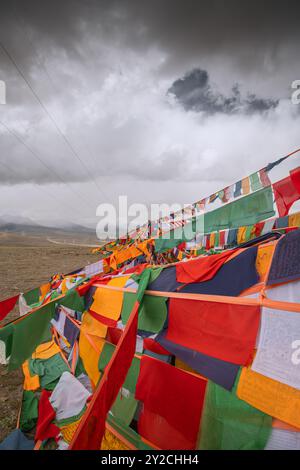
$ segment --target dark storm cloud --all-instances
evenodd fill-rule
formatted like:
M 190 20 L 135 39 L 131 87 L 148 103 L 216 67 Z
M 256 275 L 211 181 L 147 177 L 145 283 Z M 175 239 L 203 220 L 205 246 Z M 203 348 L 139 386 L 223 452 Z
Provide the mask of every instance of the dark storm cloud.
M 300 12 L 300 3 L 295 0 L 280 1 L 276 0 L 243 0 L 211 0 L 198 2 L 194 0 L 85 0 L 54 0 L 50 1 L 30 0 L 12 0 L 1 5 L 1 16 L 2 32 L 9 33 L 18 41 L 22 36 L 22 26 L 29 25 L 32 33 L 39 32 L 42 43 L 48 53 L 54 54 L 57 47 L 63 49 L 69 57 L 80 58 L 88 52 L 82 46 L 82 41 L 88 36 L 97 34 L 116 46 L 127 45 L 137 50 L 157 47 L 166 51 L 169 55 L 168 64 L 174 66 L 180 62 L 186 62 L 190 59 L 199 58 L 199 54 L 205 53 L 214 54 L 236 54 L 241 66 L 247 68 L 263 63 L 267 53 L 274 61 L 281 59 L 278 55 L 280 47 L 287 45 L 295 45 L 300 36 L 299 26 Z M 29 64 L 31 56 L 27 50 L 27 59 Z
M 174 95 L 178 102 L 183 106 L 185 110 L 190 110 L 198 112 L 203 112 L 208 114 L 223 113 L 228 114 L 239 113 L 246 114 L 261 113 L 275 108 L 278 104 L 278 100 L 267 99 L 258 97 L 254 94 L 248 93 L 247 97 L 243 98 L 238 84 L 234 85 L 229 96 L 224 95 L 213 88 L 210 82 L 209 75 L 206 70 L 199 69 L 195 69 L 185 74 L 183 78 L 176 80 L 168 90 L 168 94 Z
M 139 29 L 142 33 L 135 47 L 146 47 L 150 44 L 155 45 L 167 51 L 169 55 L 166 67 L 177 70 L 178 63 L 188 63 L 192 60 L 196 60 L 204 54 L 226 55 L 235 57 L 240 66 L 248 71 L 253 67 L 263 66 L 267 55 L 275 62 L 280 60 L 280 47 L 293 47 L 295 56 L 300 34 L 299 28 L 300 10 L 300 4 L 295 0 L 290 0 L 283 2 L 278 0 L 254 1 L 224 0 L 200 1 L 189 0 L 185 1 L 177 0 L 131 1 L 123 2 L 113 2 L 120 5 L 126 19 L 133 27 L 134 32 Z M 130 31 L 126 39 L 131 40 Z

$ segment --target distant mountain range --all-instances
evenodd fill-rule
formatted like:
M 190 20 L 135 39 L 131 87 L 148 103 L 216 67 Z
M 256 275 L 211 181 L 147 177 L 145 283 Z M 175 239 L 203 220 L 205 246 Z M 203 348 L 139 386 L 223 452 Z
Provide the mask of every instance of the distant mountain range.
M 43 233 L 47 234 L 50 230 L 53 234 L 53 232 L 62 233 L 68 233 L 91 234 L 95 234 L 95 229 L 90 228 L 83 226 L 79 224 L 71 223 L 64 225 L 54 226 L 50 226 L 39 224 L 32 220 L 22 217 L 4 216 L 0 216 L 0 232 L 9 232 L 18 233 L 23 232 L 28 233 Z

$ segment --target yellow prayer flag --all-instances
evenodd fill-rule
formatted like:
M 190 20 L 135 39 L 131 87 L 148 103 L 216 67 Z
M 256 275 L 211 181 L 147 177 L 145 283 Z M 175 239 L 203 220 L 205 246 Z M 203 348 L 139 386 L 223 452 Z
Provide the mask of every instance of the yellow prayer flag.
M 94 301 L 89 309 L 107 318 L 117 321 L 119 318 L 121 313 L 123 298 L 123 292 L 111 290 L 104 288 L 98 287 L 95 292 L 93 297 Z M 109 281 L 107 285 L 117 287 L 124 287 L 131 275 L 113 278 Z
M 300 426 L 300 391 L 291 387 L 257 373 L 249 368 L 243 367 L 237 389 L 237 396 L 254 407 L 273 417 L 299 428 Z

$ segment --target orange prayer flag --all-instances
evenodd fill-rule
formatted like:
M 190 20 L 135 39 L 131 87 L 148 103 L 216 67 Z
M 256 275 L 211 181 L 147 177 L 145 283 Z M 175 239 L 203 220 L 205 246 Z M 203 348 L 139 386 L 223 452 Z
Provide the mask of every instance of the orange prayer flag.
M 250 182 L 249 177 L 245 177 L 242 181 L 242 191 L 243 195 L 245 195 L 249 194 L 250 190 Z

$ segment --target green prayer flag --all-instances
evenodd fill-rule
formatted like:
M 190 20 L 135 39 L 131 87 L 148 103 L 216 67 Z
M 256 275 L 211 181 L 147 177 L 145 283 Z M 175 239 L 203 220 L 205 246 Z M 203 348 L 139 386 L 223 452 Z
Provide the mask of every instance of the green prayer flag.
M 129 426 L 136 412 L 137 406 L 138 406 L 138 402 L 135 398 L 134 394 L 131 393 L 122 387 L 119 392 L 114 403 L 111 408 L 110 413 L 113 417 L 117 417 L 124 425 Z
M 136 300 L 140 303 L 141 303 L 144 295 L 145 290 L 146 290 L 151 277 L 151 269 L 145 269 L 142 273 L 140 277 L 139 282 L 137 294 L 137 298 Z
M 249 241 L 252 237 L 251 237 L 253 226 L 254 225 L 249 225 L 251 226 L 247 226 L 245 236 L 245 241 Z
M 149 284 L 155 281 L 160 274 L 163 269 L 162 267 L 156 267 L 154 268 L 147 268 L 148 271 L 150 271 L 150 277 L 148 283 Z M 135 280 L 138 284 L 139 283 L 141 278 L 141 274 L 137 275 L 138 274 L 133 274 L 131 277 L 131 279 Z
M 272 417 L 251 406 L 236 396 L 236 386 L 238 382 L 238 377 L 235 386 L 231 392 L 210 381 L 208 382 L 206 392 L 204 407 L 201 420 L 197 448 L 203 450 L 257 450 L 264 449 L 270 435 L 272 427 Z
M 20 419 L 20 428 L 22 431 L 27 432 L 34 428 L 37 422 L 38 416 L 38 399 L 36 395 L 33 391 L 28 391 L 24 390 L 23 393 L 22 405 Z
M 251 188 L 252 191 L 256 191 L 262 188 L 263 186 L 260 180 L 259 175 L 257 172 L 252 174 L 251 174 L 249 178 L 250 178 L 250 182 Z
M 99 358 L 98 365 L 98 367 L 99 371 L 103 373 L 105 368 L 109 362 L 111 358 L 113 353 L 115 350 L 116 346 L 110 343 L 105 343 Z
M 224 190 L 222 190 L 217 193 L 220 200 L 222 201 L 224 196 L 225 195 Z
M 140 361 L 138 358 L 134 357 L 131 364 L 130 368 L 125 380 L 124 385 L 130 392 L 134 394 L 139 373 L 140 367 Z M 116 346 L 110 343 L 105 343 L 105 344 L 99 358 L 98 367 L 100 372 L 104 372 L 105 368 L 109 362 L 116 347 Z
M 49 303 L 21 319 L 16 323 L 13 324 L 13 333 L 11 349 L 11 355 L 9 363 L 9 370 L 13 370 L 21 366 L 25 360 L 28 360 L 38 345 L 51 339 L 50 328 L 50 320 L 54 317 L 55 311 L 55 303 Z
M 219 242 L 220 236 L 219 232 L 216 232 L 215 235 L 215 245 L 216 247 L 219 246 Z
M 142 303 L 140 306 L 139 310 L 138 329 L 154 333 L 160 332 L 164 325 L 167 315 L 166 297 L 156 297 L 148 295 L 145 295 Z M 121 317 L 123 324 L 126 324 L 128 320 L 134 304 L 137 299 L 137 295 L 133 293 L 128 293 L 124 293 Z
M 155 252 L 160 253 L 176 247 L 181 243 L 185 241 L 189 241 L 195 238 L 196 230 L 196 222 L 198 225 L 198 230 L 202 228 L 199 225 L 199 219 L 193 218 L 183 227 L 179 227 L 174 230 L 169 231 L 161 237 L 154 240 L 155 242 Z
M 24 297 L 26 301 L 27 305 L 31 305 L 35 303 L 39 302 L 40 292 L 40 288 L 35 288 L 23 294 Z
M 205 233 L 209 233 L 228 228 L 237 228 L 241 226 L 252 225 L 275 215 L 273 200 L 272 187 L 267 187 L 256 192 L 232 202 L 210 212 L 201 215 L 196 219 L 204 218 L 204 227 Z
M 172 238 L 168 239 L 164 238 L 159 238 L 155 239 L 155 252 L 159 253 L 164 252 L 168 250 L 172 249 L 178 246 L 182 241 L 182 239 L 176 239 Z
M 29 359 L 29 369 L 32 376 L 38 375 L 40 379 L 40 384 L 42 388 L 49 390 L 53 390 L 63 372 L 69 372 L 70 370 L 65 362 L 62 358 L 59 353 L 47 359 Z
M 78 358 L 75 370 L 75 376 L 77 377 L 83 374 L 87 375 L 87 373 L 84 367 L 83 362 L 80 356 L 78 356 Z
M 73 290 L 68 291 L 64 297 L 64 298 L 58 301 L 58 304 L 71 309 L 79 312 L 83 312 L 85 310 L 84 297 L 79 295 L 76 289 L 71 289 Z

